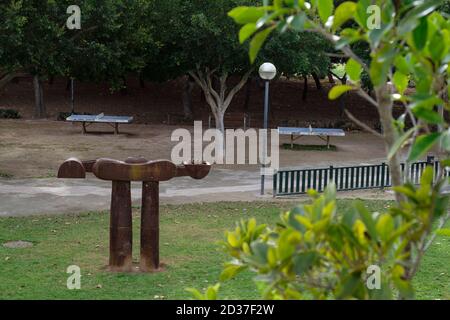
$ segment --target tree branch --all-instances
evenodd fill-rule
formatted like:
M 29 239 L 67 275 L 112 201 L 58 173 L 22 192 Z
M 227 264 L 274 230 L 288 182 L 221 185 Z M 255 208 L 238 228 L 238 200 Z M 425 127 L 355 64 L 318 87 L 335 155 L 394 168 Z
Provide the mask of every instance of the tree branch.
M 370 127 L 369 126 L 358 119 L 351 113 L 347 110 L 345 110 L 346 115 L 350 118 L 349 119 L 356 123 L 359 126 L 370 133 L 371 133 L 378 137 L 383 138 L 384 138 L 383 135 L 378 132 Z
M 219 105 L 221 104 L 221 100 L 219 95 L 217 92 L 214 88 L 212 84 L 211 75 L 216 71 L 209 71 L 209 69 L 208 68 L 205 76 L 208 89 L 209 90 L 211 94 L 216 100 L 217 105 Z
M 240 91 L 247 81 L 253 70 L 254 69 L 250 69 L 248 72 L 243 75 L 241 79 L 236 86 L 231 89 L 223 105 L 224 109 L 223 111 L 225 112 L 225 111 L 231 103 L 232 100 L 236 93 Z
M 378 108 L 378 103 L 365 91 L 360 87 L 359 86 L 357 93 L 366 100 L 370 103 L 377 108 Z

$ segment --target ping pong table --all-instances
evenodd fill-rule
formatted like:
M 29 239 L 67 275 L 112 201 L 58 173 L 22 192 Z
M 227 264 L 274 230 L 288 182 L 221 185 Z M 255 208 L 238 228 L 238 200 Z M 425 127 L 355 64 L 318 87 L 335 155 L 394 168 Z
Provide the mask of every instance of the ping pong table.
M 335 129 L 313 128 L 312 127 L 306 128 L 284 127 L 279 127 L 278 130 L 279 135 L 290 135 L 291 141 L 291 148 L 293 148 L 294 141 L 299 138 L 303 136 L 316 136 L 323 140 L 327 143 L 327 148 L 330 149 L 330 137 L 339 137 L 345 136 L 345 132 L 341 129 Z
M 102 113 L 98 115 L 72 115 L 67 118 L 66 117 L 66 121 L 73 122 L 82 122 L 82 133 L 86 135 L 87 131 L 86 128 L 90 125 L 94 123 L 105 123 L 113 127 L 115 134 L 119 134 L 119 124 L 128 124 L 133 122 L 133 117 L 127 116 L 106 116 Z

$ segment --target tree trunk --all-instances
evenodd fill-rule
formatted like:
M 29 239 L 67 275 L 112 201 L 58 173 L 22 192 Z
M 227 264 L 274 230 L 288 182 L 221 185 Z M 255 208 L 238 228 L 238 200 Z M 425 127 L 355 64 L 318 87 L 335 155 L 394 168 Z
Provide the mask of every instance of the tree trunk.
M 215 118 L 217 130 L 218 128 L 224 134 L 224 115 L 236 94 L 241 90 L 246 83 L 252 71 L 251 69 L 245 74 L 242 77 L 238 83 L 227 92 L 227 84 L 228 74 L 225 73 L 220 75 L 218 85 L 219 87 L 217 92 L 212 83 L 212 79 L 214 71 L 210 71 L 207 67 L 205 72 L 197 69 L 197 72 L 192 71 L 188 73 L 202 89 L 204 93 L 207 104 L 208 103 Z
M 139 81 L 141 89 L 145 89 L 146 88 L 145 81 L 142 75 L 139 76 Z
M 43 91 L 42 84 L 41 80 L 38 75 L 34 75 L 33 80 L 34 89 L 35 101 L 35 110 L 34 117 L 38 119 L 47 117 L 46 116 L 46 110 L 43 97 Z
M 390 150 L 394 145 L 398 138 L 398 135 L 394 127 L 393 122 L 392 110 L 393 108 L 393 103 L 390 97 L 389 89 L 388 85 L 384 85 L 375 89 L 378 106 L 378 111 L 380 116 L 380 120 L 383 128 L 383 133 L 385 142 L 386 150 L 387 155 L 390 151 Z M 400 155 L 396 154 L 389 160 L 389 166 L 391 174 L 393 186 L 399 186 L 403 184 L 401 168 L 399 156 Z M 396 193 L 396 199 L 399 204 L 404 198 L 398 193 Z
M 314 80 L 318 91 L 321 91 L 322 90 L 322 86 L 320 80 L 320 79 L 317 74 L 318 73 L 314 73 L 313 71 L 312 76 Z
M 192 77 L 188 76 L 185 81 L 183 88 L 182 100 L 183 104 L 184 119 L 187 120 L 192 120 L 193 118 L 192 96 L 192 92 L 195 86 Z
M 308 77 L 306 76 L 304 76 L 304 86 L 302 100 L 305 101 L 307 100 L 308 86 Z
M 219 111 L 213 112 L 213 114 L 215 118 L 216 129 L 220 130 L 223 134 L 225 132 L 224 119 L 224 112 L 217 110 Z
M 328 76 L 329 83 L 331 84 L 335 84 L 335 80 L 332 74 L 331 73 L 330 71 L 327 76 Z

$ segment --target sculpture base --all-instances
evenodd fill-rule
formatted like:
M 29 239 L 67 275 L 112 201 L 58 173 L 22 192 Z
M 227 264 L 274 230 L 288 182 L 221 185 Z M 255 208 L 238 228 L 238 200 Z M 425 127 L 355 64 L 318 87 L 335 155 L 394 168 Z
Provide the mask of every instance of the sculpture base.
M 167 265 L 163 263 L 161 263 L 158 269 L 149 269 L 145 270 L 141 269 L 140 264 L 138 263 L 133 263 L 131 267 L 132 268 L 122 269 L 115 267 L 109 266 L 109 265 L 102 268 L 105 271 L 113 273 L 154 273 L 165 272 L 167 269 Z

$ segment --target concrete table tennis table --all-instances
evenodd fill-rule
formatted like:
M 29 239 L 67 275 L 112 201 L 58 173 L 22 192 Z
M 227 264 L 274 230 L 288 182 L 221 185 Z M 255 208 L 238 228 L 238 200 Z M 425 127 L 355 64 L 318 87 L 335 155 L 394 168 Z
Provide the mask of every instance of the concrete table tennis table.
M 335 129 L 313 128 L 312 127 L 306 128 L 284 127 L 279 127 L 278 130 L 279 135 L 289 135 L 291 139 L 291 148 L 293 148 L 294 141 L 299 138 L 303 136 L 316 136 L 321 139 L 325 141 L 329 150 L 330 146 L 330 137 L 340 137 L 345 136 L 345 132 L 341 129 Z
M 72 115 L 67 118 L 66 117 L 66 121 L 73 122 L 82 122 L 82 133 L 85 134 L 87 133 L 86 127 L 94 123 L 105 123 L 113 127 L 115 134 L 119 134 L 119 124 L 128 124 L 133 122 L 133 117 L 127 116 L 106 116 L 102 113 L 98 115 Z

